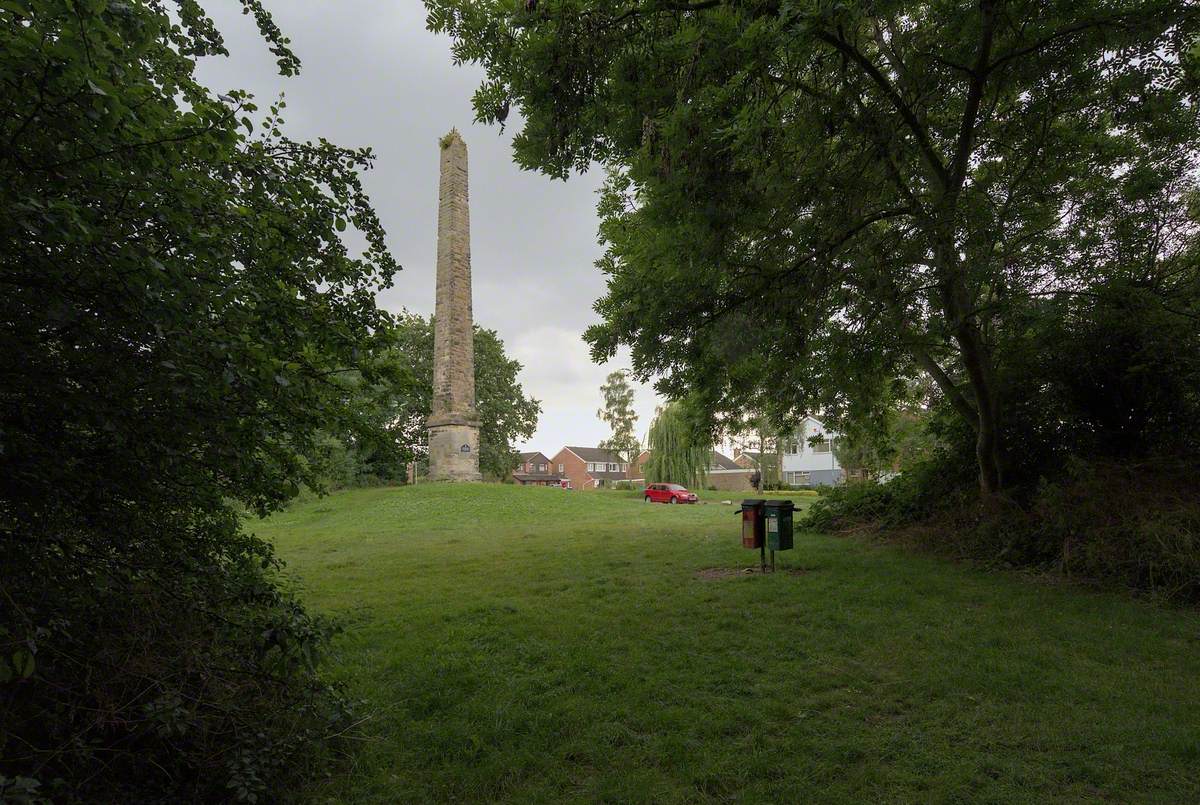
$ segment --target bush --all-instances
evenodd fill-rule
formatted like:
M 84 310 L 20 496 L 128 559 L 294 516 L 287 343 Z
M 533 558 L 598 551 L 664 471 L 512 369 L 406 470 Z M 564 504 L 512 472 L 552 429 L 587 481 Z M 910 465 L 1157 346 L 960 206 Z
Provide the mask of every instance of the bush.
M 118 506 L 90 513 L 89 522 L 64 512 L 38 530 L 37 539 L 5 540 L 5 595 L 21 607 L 6 607 L 0 621 L 0 772 L 36 783 L 39 794 L 54 802 L 261 801 L 313 769 L 326 755 L 319 740 L 346 728 L 349 712 L 344 701 L 317 673 L 317 664 L 334 629 L 327 621 L 310 615 L 278 583 L 280 567 L 269 545 L 240 531 L 239 517 L 228 511 L 140 510 Z
M 369 151 L 286 138 L 279 105 L 261 113 L 245 92 L 212 93 L 194 75 L 199 58 L 225 53 L 223 40 L 199 3 L 25 1 L 0 4 L 0 80 L 6 100 L 0 124 L 0 256 L 5 290 L 0 299 L 5 366 L 0 403 L 0 798 L 85 802 L 257 801 L 276 796 L 324 757 L 321 739 L 344 729 L 345 707 L 314 669 L 332 629 L 288 594 L 269 546 L 243 531 L 241 513 L 276 511 L 305 487 L 320 488 L 323 456 L 335 481 L 349 472 L 346 458 L 323 435 L 335 432 L 363 445 L 384 442 L 382 417 L 358 404 L 361 387 L 405 378 L 395 367 L 375 364 L 391 319 L 374 301 L 397 269 L 359 176 L 374 159 Z M 283 73 L 294 73 L 299 63 L 259 0 L 246 0 Z M 352 254 L 341 235 L 350 226 L 363 250 Z
M 911 541 L 940 552 L 989 564 L 1036 567 L 1143 591 L 1169 601 L 1200 601 L 1200 483 L 1194 462 L 1166 459 L 1145 464 L 1073 460 L 1059 480 L 1042 482 L 1024 501 L 1003 498 L 984 510 L 968 489 L 937 481 L 937 464 L 925 465 L 883 484 L 839 487 L 812 504 L 801 524 L 825 532 L 868 530 Z
M 931 515 L 942 501 L 963 497 L 966 493 L 958 482 L 947 479 L 944 456 L 941 461 L 933 460 L 920 463 L 885 483 L 865 483 L 823 488 L 819 498 L 807 511 L 803 524 L 817 530 L 834 532 L 865 527 L 894 528 L 911 524 Z
M 1200 482 L 1191 463 L 1167 462 L 1144 465 L 1075 461 L 1063 480 L 1046 484 L 1038 491 L 1030 520 L 1035 530 L 1030 534 L 1034 555 L 1045 558 L 1068 573 L 1107 579 L 1134 588 L 1148 590 L 1167 599 L 1200 600 Z

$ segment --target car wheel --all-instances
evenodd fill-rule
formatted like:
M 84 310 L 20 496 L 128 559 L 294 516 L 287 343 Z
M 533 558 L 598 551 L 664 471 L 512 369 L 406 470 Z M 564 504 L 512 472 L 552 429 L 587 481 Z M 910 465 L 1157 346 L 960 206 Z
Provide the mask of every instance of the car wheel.
M 673 504 L 677 503 L 677 498 L 673 496 L 669 499 L 668 503 Z
M 644 497 L 644 502 L 646 503 L 650 503 L 651 501 L 650 495 L 649 497 L 648 495 Z

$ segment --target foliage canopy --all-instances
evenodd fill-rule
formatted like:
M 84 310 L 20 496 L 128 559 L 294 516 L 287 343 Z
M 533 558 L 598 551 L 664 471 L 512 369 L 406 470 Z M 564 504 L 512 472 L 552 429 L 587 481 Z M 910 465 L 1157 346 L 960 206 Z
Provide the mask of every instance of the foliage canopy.
M 661 375 L 660 389 L 674 399 L 692 392 L 710 411 L 733 415 L 749 401 L 767 397 L 780 424 L 817 410 L 833 420 L 877 417 L 895 395 L 894 378 L 925 372 L 972 435 L 979 486 L 987 495 L 1001 489 L 1012 438 L 1000 377 L 1020 348 L 1019 327 L 1031 315 L 1052 314 L 1040 300 L 1090 293 L 1113 276 L 1155 290 L 1164 309 L 1173 307 L 1171 281 L 1198 227 L 1186 214 L 1200 140 L 1195 77 L 1200 58 L 1200 11 L 1193 0 L 979 0 L 975 2 L 772 2 L 641 0 L 618 3 L 551 0 L 524 3 L 427 0 L 430 26 L 453 36 L 455 57 L 486 68 L 474 105 L 481 121 L 502 120 L 512 104 L 523 116 L 513 147 L 519 164 L 561 177 L 600 161 L 610 174 L 599 207 L 609 293 L 597 304 L 604 321 L 587 334 L 599 359 L 628 343 L 638 376 Z
M 278 508 L 302 486 L 319 482 L 314 460 L 324 429 L 374 434 L 377 425 L 353 402 L 355 377 L 379 380 L 364 361 L 390 322 L 373 300 L 397 269 L 358 175 L 373 164 L 370 150 L 291 140 L 282 132 L 282 101 L 263 113 L 243 91 L 218 96 L 195 80 L 196 59 L 225 53 L 220 34 L 197 2 L 13 0 L 0 4 L 0 348 L 0 598 L 0 776 L 53 801 L 255 799 L 322 757 L 311 747 L 344 712 L 315 671 L 328 626 L 307 614 L 276 582 L 272 549 L 242 530 L 241 507 L 262 513 Z M 258 0 L 242 0 L 288 76 L 300 63 Z M 351 255 L 341 239 L 348 226 L 363 234 L 365 252 Z

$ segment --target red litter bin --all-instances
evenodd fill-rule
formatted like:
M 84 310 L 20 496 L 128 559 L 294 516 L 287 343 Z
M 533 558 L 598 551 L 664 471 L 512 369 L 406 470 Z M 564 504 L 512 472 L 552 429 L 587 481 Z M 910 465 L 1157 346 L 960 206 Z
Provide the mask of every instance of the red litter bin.
M 764 509 L 765 499 L 744 499 L 741 504 L 742 528 L 742 547 L 753 549 L 759 549 L 763 547 L 765 530 L 764 515 Z

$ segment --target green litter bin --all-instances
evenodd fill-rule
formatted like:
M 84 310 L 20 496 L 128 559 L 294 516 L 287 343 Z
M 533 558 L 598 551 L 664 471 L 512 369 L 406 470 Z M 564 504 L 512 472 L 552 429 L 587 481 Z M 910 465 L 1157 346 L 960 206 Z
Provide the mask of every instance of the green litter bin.
M 793 515 L 795 508 L 792 500 L 767 500 L 764 505 L 765 513 L 765 529 L 768 549 L 774 551 L 788 550 L 793 548 Z

